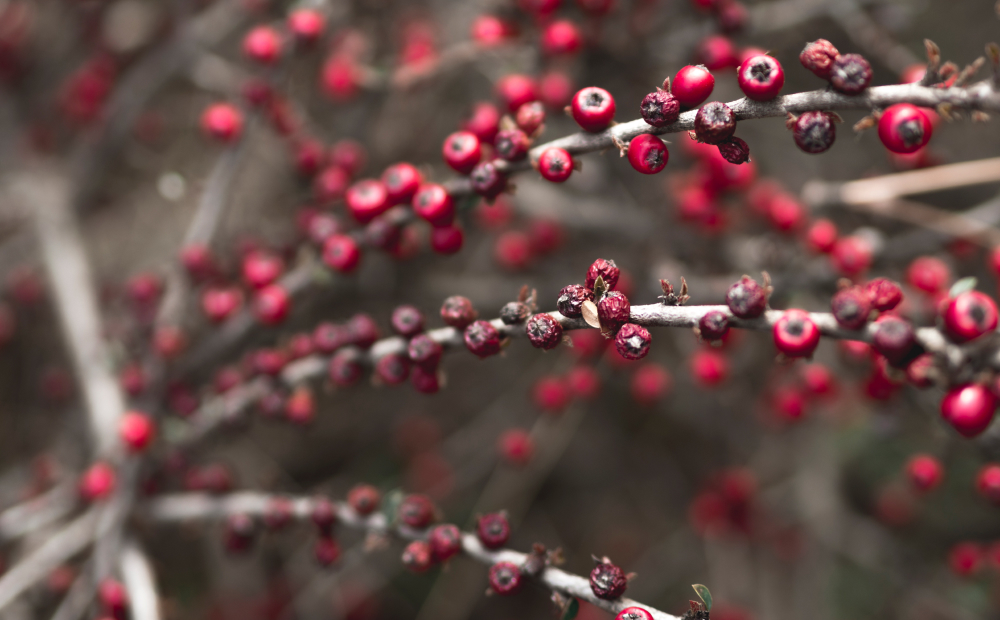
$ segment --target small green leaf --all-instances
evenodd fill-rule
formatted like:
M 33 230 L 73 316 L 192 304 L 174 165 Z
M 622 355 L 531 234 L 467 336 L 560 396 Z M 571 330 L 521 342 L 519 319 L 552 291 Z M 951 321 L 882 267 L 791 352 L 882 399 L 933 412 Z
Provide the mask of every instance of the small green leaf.
M 709 590 L 705 585 L 699 584 L 693 584 L 692 586 L 697 595 L 701 598 L 705 605 L 706 611 L 710 611 L 712 606 L 712 596 Z
M 398 488 L 387 492 L 383 498 L 381 506 L 381 511 L 385 518 L 387 524 L 391 527 L 396 524 L 399 506 L 406 496 L 402 490 Z
M 949 297 L 953 298 L 961 294 L 975 289 L 977 285 L 977 279 L 974 277 L 967 277 L 961 279 L 954 283 L 949 292 Z
M 579 602 L 577 598 L 572 598 L 568 604 L 564 608 L 561 616 L 561 620 L 574 620 L 579 612 Z

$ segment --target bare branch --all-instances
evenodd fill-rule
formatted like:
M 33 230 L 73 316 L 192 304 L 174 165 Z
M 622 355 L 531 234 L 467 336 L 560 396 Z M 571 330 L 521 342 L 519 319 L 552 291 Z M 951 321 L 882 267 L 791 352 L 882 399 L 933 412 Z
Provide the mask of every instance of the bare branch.
M 135 540 L 128 540 L 123 548 L 120 557 L 120 571 L 129 597 L 131 616 L 134 620 L 159 620 L 161 616 L 159 609 L 159 600 L 153 571 L 148 558 Z

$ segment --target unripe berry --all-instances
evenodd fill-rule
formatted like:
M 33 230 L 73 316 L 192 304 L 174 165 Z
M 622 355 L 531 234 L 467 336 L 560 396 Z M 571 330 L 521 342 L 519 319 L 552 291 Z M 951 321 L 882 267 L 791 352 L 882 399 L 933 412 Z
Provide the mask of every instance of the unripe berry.
M 604 600 L 613 600 L 622 596 L 627 588 L 628 580 L 622 569 L 605 558 L 598 562 L 597 566 L 590 572 L 590 587 L 595 596 Z
M 497 82 L 495 90 L 498 97 L 504 101 L 509 112 L 514 113 L 520 106 L 538 99 L 538 88 L 533 78 L 520 74 L 510 74 L 502 78 Z
M 298 42 L 305 45 L 311 45 L 318 41 L 323 34 L 326 26 L 325 18 L 321 12 L 317 10 L 305 8 L 295 10 L 290 13 L 287 20 L 289 30 Z
M 582 316 L 582 306 L 585 301 L 594 301 L 594 294 L 592 290 L 581 285 L 573 284 L 565 287 L 561 290 L 557 299 L 557 308 L 560 313 L 567 317 L 576 318 Z
M 997 403 L 997 398 L 988 388 L 977 384 L 968 384 L 952 388 L 942 399 L 940 408 L 942 418 L 951 425 L 962 435 L 968 438 L 974 437 L 982 433 L 989 425 L 993 418 Z
M 728 291 L 726 300 L 731 313 L 740 318 L 749 319 L 761 316 L 767 308 L 767 293 L 764 287 L 748 276 L 743 276 L 741 280 L 731 286 Z
M 994 464 L 987 464 L 981 468 L 976 477 L 976 489 L 983 497 L 995 504 L 1000 504 L 1000 465 Z
M 932 126 L 925 112 L 910 103 L 900 103 L 888 107 L 881 115 L 878 122 L 878 136 L 885 147 L 891 152 L 906 154 L 913 153 L 927 144 L 932 134 Z
M 533 101 L 520 106 L 516 112 L 515 121 L 519 129 L 528 136 L 534 135 L 544 123 L 546 116 L 544 105 L 541 101 Z M 497 146 L 499 153 L 499 143 Z
M 615 338 L 615 346 L 617 351 L 624 359 L 632 361 L 638 360 L 643 358 L 648 354 L 651 341 L 651 336 L 647 330 L 643 327 L 632 323 L 625 323 L 618 331 Z
M 531 343 L 534 347 L 546 350 L 550 350 L 556 347 L 562 341 L 563 329 L 560 323 L 550 315 L 545 313 L 540 313 L 532 316 L 528 319 L 525 325 L 525 330 Z
M 420 540 L 409 542 L 404 550 L 401 559 L 404 566 L 407 570 L 418 574 L 426 572 L 432 565 L 432 553 L 429 543 Z
M 583 45 L 583 38 L 577 26 L 569 20 L 558 20 L 550 23 L 542 32 L 541 43 L 541 48 L 544 54 L 549 56 L 564 55 L 572 55 L 578 53 Z
M 602 328 L 612 333 L 616 333 L 621 326 L 628 322 L 631 310 L 629 300 L 625 295 L 618 291 L 610 291 L 597 303 L 598 317 Z
M 106 498 L 114 491 L 116 484 L 116 477 L 115 470 L 107 463 L 100 461 L 90 466 L 79 479 L 78 488 L 81 498 L 88 502 L 98 501 Z
M 143 413 L 135 411 L 130 411 L 123 415 L 119 424 L 119 433 L 122 440 L 131 452 L 140 452 L 145 450 L 155 437 L 156 428 L 150 418 Z
M 520 569 L 516 564 L 506 561 L 495 563 L 489 570 L 489 584 L 492 591 L 497 594 L 504 596 L 516 593 L 521 587 L 523 583 L 523 577 Z
M 380 177 L 387 194 L 389 203 L 392 205 L 409 203 L 423 183 L 423 176 L 419 170 L 410 163 L 403 162 L 388 166 Z
M 341 349 L 334 353 L 330 360 L 328 368 L 328 376 L 334 385 L 342 387 L 348 387 L 356 384 L 361 379 L 363 371 L 358 354 L 355 350 L 349 349 Z
M 703 65 L 688 65 L 679 70 L 674 79 L 671 86 L 671 92 L 682 107 L 691 108 L 699 105 L 709 97 L 714 89 L 715 79 L 709 70 Z
M 737 77 L 740 88 L 749 99 L 757 101 L 769 101 L 777 96 L 784 84 L 784 72 L 779 62 L 771 56 L 765 55 L 758 55 L 744 61 L 737 71 Z
M 489 201 L 493 200 L 507 188 L 507 176 L 502 172 L 491 162 L 484 162 L 475 166 L 470 173 L 470 179 L 472 187 L 475 192 Z
M 445 163 L 460 174 L 468 174 L 479 163 L 481 156 L 481 148 L 479 138 L 471 132 L 465 131 L 459 131 L 448 136 L 443 143 L 442 152 Z
M 410 494 L 400 504 L 398 510 L 398 517 L 401 522 L 409 527 L 416 529 L 423 529 L 429 526 L 435 520 L 435 507 L 429 498 L 423 495 L 417 494 Z
M 502 458 L 512 465 L 522 466 L 528 463 L 532 458 L 534 451 L 534 443 L 527 431 L 520 429 L 511 429 L 504 432 L 498 439 L 498 450 Z
M 480 358 L 488 357 L 499 353 L 500 349 L 500 335 L 496 328 L 488 321 L 479 320 L 474 322 L 464 329 L 463 339 L 468 350 Z
M 227 103 L 217 103 L 206 108 L 201 118 L 202 130 L 210 137 L 220 142 L 229 143 L 235 142 L 241 137 L 243 126 L 243 117 L 241 112 L 234 106 Z
M 288 315 L 290 308 L 290 298 L 285 288 L 278 284 L 272 284 L 258 291 L 253 300 L 254 313 L 258 320 L 265 325 L 275 325 L 281 323 Z
M 578 91 L 574 96 L 570 105 L 572 118 L 586 131 L 598 132 L 607 128 L 613 120 L 615 112 L 615 101 L 608 91 L 598 87 L 587 87 Z
M 358 484 L 349 491 L 347 497 L 347 502 L 358 515 L 365 516 L 371 515 L 378 507 L 381 501 L 381 494 L 375 487 L 365 484 Z
M 787 310 L 775 324 L 773 330 L 774 343 L 780 352 L 789 357 L 810 357 L 816 349 L 820 339 L 820 333 L 819 329 L 806 312 L 798 309 Z
M 935 457 L 924 454 L 919 454 L 912 457 L 906 464 L 906 474 L 914 488 L 921 492 L 927 492 L 933 489 L 939 485 L 943 478 L 943 469 L 940 463 Z
M 929 256 L 922 256 L 914 260 L 907 269 L 907 281 L 914 287 L 931 295 L 935 295 L 943 291 L 949 284 L 951 277 L 950 269 L 942 260 Z
M 701 338 L 708 341 L 722 340 L 729 333 L 729 321 L 726 313 L 718 310 L 713 310 L 706 313 L 699 319 L 698 326 L 698 333 Z
M 653 616 L 646 610 L 640 607 L 627 607 L 618 613 L 615 620 L 653 620 Z
M 996 329 L 998 321 L 997 307 L 993 300 L 983 293 L 974 290 L 961 293 L 949 300 L 942 315 L 944 331 L 956 342 L 967 342 Z
M 508 541 L 510 534 L 510 527 L 506 514 L 502 512 L 485 514 L 479 518 L 476 527 L 476 535 L 483 547 L 490 549 L 498 549 L 503 547 Z
M 428 542 L 433 560 L 438 563 L 446 561 L 460 552 L 462 547 L 462 534 L 458 527 L 452 524 L 445 524 L 434 527 L 431 531 L 428 538 Z
M 518 161 L 524 159 L 527 155 L 531 145 L 531 141 L 526 133 L 520 129 L 507 129 L 499 132 L 496 137 L 495 148 L 498 156 L 507 161 Z
M 871 310 L 870 299 L 865 289 L 858 286 L 843 288 L 835 294 L 831 301 L 832 312 L 839 325 L 847 329 L 855 330 L 860 329 L 867 323 Z
M 868 61 L 858 54 L 839 55 L 833 62 L 830 71 L 830 82 L 835 90 L 848 95 L 857 95 L 864 91 L 870 84 L 872 77 L 872 69 Z
M 430 244 L 433 251 L 440 254 L 447 255 L 455 254 L 461 250 L 464 242 L 464 234 L 462 228 L 453 224 L 452 225 L 441 227 L 434 227 L 431 232 Z
M 340 547 L 336 539 L 331 536 L 321 536 L 316 539 L 313 551 L 314 558 L 319 566 L 324 567 L 328 567 L 337 562 L 341 555 Z
M 701 107 L 697 112 L 694 123 L 694 128 L 697 139 L 701 142 L 708 144 L 718 144 L 732 137 L 736 127 L 735 115 L 727 105 L 721 102 L 710 102 Z
M 323 245 L 322 260 L 330 268 L 341 273 L 352 273 L 357 267 L 361 258 L 361 251 L 357 243 L 351 236 L 342 234 L 333 234 L 328 237 Z
M 713 350 L 699 349 L 692 356 L 690 360 L 690 367 L 692 375 L 697 383 L 706 387 L 714 386 L 724 381 L 728 377 L 729 366 L 727 358 L 723 354 Z
M 828 41 L 824 39 L 819 39 L 806 45 L 799 57 L 801 64 L 817 76 L 823 79 L 830 79 L 833 64 L 839 55 L 839 51 Z
M 710 70 L 714 71 L 736 67 L 739 63 L 736 49 L 731 40 L 725 36 L 713 35 L 705 38 L 699 43 L 695 51 L 696 58 Z
M 806 153 L 815 154 L 824 152 L 832 146 L 836 138 L 836 127 L 832 117 L 829 113 L 818 111 L 807 111 L 800 115 L 796 120 L 792 129 L 794 141 L 799 148 Z
M 629 162 L 636 171 L 645 174 L 654 174 L 659 172 L 668 164 L 669 153 L 663 141 L 657 136 L 650 134 L 641 134 L 631 140 L 628 146 L 627 154 Z
M 558 184 L 568 180 L 573 170 L 574 164 L 573 159 L 569 152 L 563 149 L 555 147 L 550 147 L 543 152 L 539 158 L 538 163 L 538 169 L 544 179 Z
M 643 119 L 650 125 L 656 127 L 664 127 L 676 122 L 679 116 L 681 103 L 670 91 L 659 89 L 646 95 L 640 105 L 640 111 Z
M 280 58 L 282 51 L 282 43 L 279 33 L 272 28 L 267 26 L 258 26 L 250 31 L 243 39 L 243 54 L 257 63 L 268 65 L 273 64 Z
M 413 209 L 417 216 L 437 227 L 449 226 L 454 220 L 455 209 L 452 197 L 442 185 L 428 183 L 421 186 L 412 199 Z
M 478 318 L 478 313 L 469 299 L 461 296 L 453 296 L 446 299 L 443 303 L 440 313 L 441 318 L 446 324 L 459 330 L 463 330 L 474 321 Z
M 867 240 L 857 236 L 846 236 L 837 240 L 830 255 L 830 260 L 834 268 L 841 274 L 845 276 L 855 276 L 867 271 L 871 264 L 873 256 L 873 251 L 871 245 Z
M 600 258 L 592 263 L 588 270 L 585 281 L 585 288 L 592 290 L 595 288 L 597 278 L 601 276 L 608 290 L 615 289 L 620 278 L 621 271 L 613 260 Z

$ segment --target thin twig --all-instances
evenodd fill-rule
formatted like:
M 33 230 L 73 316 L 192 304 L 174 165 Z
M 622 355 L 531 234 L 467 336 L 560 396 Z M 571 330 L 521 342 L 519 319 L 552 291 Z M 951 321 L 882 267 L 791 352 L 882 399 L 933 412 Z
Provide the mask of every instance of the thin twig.
M 128 540 L 123 548 L 120 557 L 120 571 L 129 597 L 131 616 L 134 620 L 159 620 L 161 616 L 159 609 L 159 599 L 153 571 L 148 558 L 135 540 Z

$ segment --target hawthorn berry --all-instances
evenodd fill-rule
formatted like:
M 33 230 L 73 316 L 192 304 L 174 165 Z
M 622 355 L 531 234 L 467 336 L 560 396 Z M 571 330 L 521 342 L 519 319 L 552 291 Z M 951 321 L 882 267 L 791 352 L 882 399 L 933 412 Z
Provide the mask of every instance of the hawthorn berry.
M 409 163 L 403 162 L 388 166 L 380 177 L 387 194 L 390 205 L 403 204 L 410 202 L 421 187 L 423 182 L 423 175 L 416 167 Z
M 480 516 L 477 521 L 476 528 L 476 534 L 478 539 L 483 546 L 488 549 L 498 549 L 503 547 L 508 541 L 510 534 L 510 526 L 505 512 L 498 512 Z
M 320 535 L 317 539 L 313 549 L 313 555 L 317 563 L 322 567 L 327 567 L 333 565 L 340 557 L 341 552 L 340 547 L 336 539 L 331 536 L 324 536 Z
M 443 302 L 440 313 L 441 318 L 446 324 L 459 330 L 463 330 L 478 318 L 478 313 L 469 299 L 461 296 L 450 296 Z
M 495 143 L 495 148 L 498 156 L 507 161 L 518 161 L 524 159 L 527 155 L 531 145 L 531 141 L 526 133 L 520 129 L 508 129 L 500 131 L 497 135 Z
M 201 128 L 210 137 L 220 142 L 229 143 L 237 141 L 241 136 L 243 128 L 243 114 L 234 106 L 227 103 L 217 103 L 206 108 L 201 117 Z
M 455 211 L 452 197 L 442 185 L 428 183 L 420 186 L 413 198 L 413 209 L 417 216 L 428 222 L 433 226 L 438 227 L 449 226 L 454 220 Z
M 365 244 L 384 250 L 398 257 L 402 256 L 404 236 L 402 227 L 390 217 L 386 214 L 375 218 L 364 227 L 363 238 Z
M 500 123 L 501 115 L 498 109 L 492 103 L 486 102 L 475 103 L 471 116 L 462 124 L 465 131 L 473 134 L 479 139 L 480 143 L 493 143 L 500 127 Z
M 371 515 L 378 508 L 381 501 L 381 493 L 374 487 L 367 484 L 358 484 L 349 491 L 347 497 L 347 501 L 350 506 L 358 515 L 365 516 Z
M 595 568 L 591 571 L 589 580 L 591 589 L 595 596 L 604 600 L 613 600 L 622 596 L 627 588 L 628 580 L 622 569 L 605 558 L 598 561 Z
M 362 171 L 367 161 L 367 154 L 363 145 L 357 141 L 352 139 L 342 139 L 333 144 L 330 150 L 329 157 L 331 163 L 345 170 L 349 175 L 353 177 Z
M 433 251 L 440 254 L 449 255 L 454 254 L 460 251 L 464 243 L 464 234 L 462 228 L 453 224 L 452 225 L 440 227 L 434 227 L 431 232 L 430 244 Z
M 515 116 L 515 121 L 519 129 L 527 136 L 532 136 L 541 128 L 545 120 L 546 116 L 544 105 L 541 101 L 534 101 L 521 105 L 518 109 Z M 498 153 L 500 148 L 498 143 L 497 145 Z
M 280 58 L 282 51 L 282 44 L 281 37 L 275 29 L 267 26 L 259 26 L 254 28 L 244 37 L 242 45 L 244 55 L 255 62 L 266 65 L 274 64 Z
M 591 289 L 581 285 L 573 284 L 565 287 L 561 290 L 557 299 L 557 308 L 560 313 L 567 317 L 576 318 L 582 316 L 582 306 L 585 301 L 594 301 L 594 294 Z
M 868 318 L 871 311 L 871 302 L 866 290 L 858 286 L 854 286 L 841 289 L 831 299 L 831 307 L 833 315 L 839 325 L 847 329 L 855 330 L 860 329 L 868 322 Z
M 812 251 L 820 253 L 828 253 L 832 251 L 838 238 L 838 231 L 836 226 L 832 221 L 822 218 L 813 222 L 805 234 L 807 244 Z
M 528 463 L 532 458 L 534 451 L 534 443 L 528 432 L 521 429 L 510 429 L 501 434 L 498 440 L 498 450 L 502 458 L 512 465 L 522 466 Z
M 288 28 L 298 42 L 304 45 L 311 45 L 318 41 L 323 34 L 326 26 L 325 17 L 320 11 L 314 9 L 304 8 L 292 11 L 289 15 L 287 19 Z
M 830 82 L 835 90 L 848 95 L 857 95 L 864 91 L 870 84 L 872 77 L 872 69 L 867 60 L 858 54 L 847 54 L 836 56 L 830 68 Z
M 516 593 L 521 587 L 523 583 L 523 578 L 520 567 L 512 562 L 502 561 L 491 566 L 489 573 L 489 584 L 492 591 L 497 594 L 504 596 Z
M 532 398 L 536 406 L 545 413 L 555 414 L 562 412 L 569 403 L 572 397 L 567 382 L 561 377 L 547 375 L 541 377 L 536 383 L 532 391 Z
M 572 157 L 567 150 L 556 147 L 549 147 L 540 156 L 538 162 L 538 169 L 543 178 L 551 182 L 558 183 L 562 183 L 569 179 L 574 167 L 574 162 Z
M 715 14 L 715 18 L 720 30 L 724 33 L 729 34 L 733 34 L 738 32 L 744 28 L 749 19 L 749 12 L 744 4 L 738 0 L 723 0 L 716 9 Z M 740 59 L 746 58 L 746 49 L 741 54 Z
M 124 585 L 120 582 L 111 578 L 103 578 L 98 586 L 97 597 L 104 610 L 116 617 L 122 617 L 129 605 L 129 599 L 127 591 Z
M 598 317 L 602 328 L 615 334 L 621 326 L 628 322 L 631 312 L 630 302 L 626 296 L 619 291 L 612 290 L 605 294 L 597 303 Z
M 646 610 L 640 607 L 633 606 L 622 609 L 615 618 L 615 620 L 653 620 L 653 616 Z
M 98 501 L 106 498 L 114 491 L 116 484 L 116 472 L 107 462 L 99 461 L 90 466 L 80 477 L 78 487 L 81 498 L 88 502 Z
M 625 359 L 632 361 L 638 360 L 643 358 L 648 354 L 651 341 L 651 336 L 648 331 L 644 327 L 630 323 L 625 323 L 617 332 L 615 339 L 615 347 L 619 354 Z
M 806 111 L 796 119 L 792 128 L 794 140 L 799 149 L 807 153 L 816 154 L 824 152 L 832 146 L 836 138 L 836 127 L 832 115 L 822 111 Z
M 272 284 L 258 291 L 255 295 L 253 302 L 254 313 L 258 320 L 266 325 L 275 325 L 282 322 L 288 315 L 291 302 L 288 293 L 284 287 L 279 284 Z
M 177 357 L 187 345 L 187 338 L 185 332 L 179 327 L 172 325 L 162 325 L 156 327 L 153 334 L 153 347 L 157 355 L 165 359 L 172 359 Z
M 690 365 L 691 373 L 697 383 L 706 387 L 717 385 L 725 380 L 728 375 L 729 366 L 727 358 L 723 354 L 713 350 L 699 349 L 690 357 Z
M 380 335 L 378 327 L 374 320 L 370 315 L 363 313 L 358 313 L 351 317 L 346 325 L 348 342 L 362 349 L 368 349 L 379 339 Z
M 448 136 L 443 143 L 442 152 L 445 163 L 450 167 L 461 174 L 468 174 L 479 163 L 481 156 L 480 139 L 474 134 L 467 131 L 457 131 Z
M 384 212 L 391 206 L 386 188 L 381 181 L 373 179 L 365 179 L 351 185 L 345 193 L 345 201 L 348 209 L 357 222 L 365 224 Z
M 934 385 L 934 375 L 936 374 L 934 357 L 930 354 L 922 354 L 907 365 L 906 370 L 907 380 L 913 385 L 919 388 L 926 388 Z
M 774 343 L 780 352 L 789 357 L 810 357 L 816 349 L 820 339 L 820 331 L 807 312 L 796 309 L 792 309 L 784 312 L 782 316 L 775 324 L 773 330 Z
M 699 105 L 709 97 L 714 89 L 715 81 L 714 77 L 704 65 L 688 65 L 679 70 L 675 76 L 671 86 L 671 93 L 683 107 L 692 108 Z
M 650 125 L 656 127 L 664 127 L 676 122 L 679 117 L 681 103 L 670 91 L 662 89 L 658 89 L 644 97 L 640 105 L 640 111 L 643 119 Z
M 940 462 L 935 457 L 925 454 L 919 454 L 912 457 L 906 464 L 906 474 L 914 488 L 921 492 L 927 492 L 938 486 L 941 482 L 943 478 L 943 468 Z
M 410 494 L 400 504 L 398 508 L 398 517 L 400 521 L 409 527 L 416 529 L 423 529 L 429 526 L 435 520 L 435 507 L 431 501 L 427 496 L 418 494 Z
M 155 426 L 149 417 L 143 413 L 136 411 L 129 411 L 122 416 L 119 425 L 119 435 L 131 452 L 143 452 L 154 439 L 156 432 Z
M 585 281 L 585 287 L 590 290 L 594 289 L 598 277 L 602 278 L 608 290 L 615 290 L 621 275 L 621 271 L 613 260 L 599 258 L 592 263 L 588 270 Z
M 462 536 L 461 532 L 457 526 L 452 524 L 443 524 L 434 527 L 430 532 L 428 538 L 428 542 L 433 560 L 438 563 L 446 561 L 460 552 L 462 547 Z
M 987 464 L 981 468 L 976 477 L 976 489 L 980 494 L 991 502 L 996 504 L 1000 504 L 1000 465 L 994 464 Z
M 746 163 L 750 160 L 750 152 L 748 144 L 740 138 L 733 136 L 721 142 L 717 145 L 720 153 L 724 159 L 731 164 L 738 165 Z
M 417 540 L 409 543 L 405 548 L 401 558 L 404 567 L 411 572 L 419 574 L 425 572 L 431 568 L 433 556 L 430 545 L 426 542 L 421 540 Z
M 583 45 L 583 38 L 577 25 L 568 20 L 556 20 L 547 25 L 542 33 L 541 42 L 541 48 L 543 53 L 548 56 L 571 55 L 578 53 Z
M 332 234 L 323 242 L 322 261 L 330 268 L 341 273 L 351 273 L 357 268 L 361 258 L 361 250 L 353 237 L 343 234 Z
M 495 47 L 501 45 L 506 42 L 511 27 L 501 19 L 493 15 L 484 14 L 476 17 L 471 27 L 471 38 L 479 45 L 485 47 Z
M 570 102 L 575 88 L 573 83 L 569 77 L 562 71 L 555 70 L 544 74 L 540 80 L 538 86 L 538 99 L 548 108 L 554 110 L 563 110 Z
M 878 122 L 878 136 L 884 146 L 891 152 L 906 154 L 913 153 L 926 145 L 932 136 L 932 125 L 925 112 L 910 103 L 898 103 L 890 106 L 882 112 Z
M 437 393 L 439 391 L 441 384 L 440 378 L 436 369 L 417 365 L 412 368 L 410 376 L 412 386 L 420 393 L 429 394 Z
M 405 382 L 409 375 L 410 369 L 408 357 L 400 354 L 390 353 L 378 359 L 375 365 L 375 373 L 377 377 L 387 385 L 397 385 Z
M 522 302 L 514 301 L 506 304 L 500 309 L 499 317 L 505 325 L 516 325 L 524 322 L 531 316 L 532 311 L 529 305 Z
M 324 536 L 330 536 L 337 521 L 337 513 L 336 506 L 328 499 L 324 497 L 318 496 L 311 501 L 310 510 L 310 519 L 316 527 L 320 534 Z
M 362 377 L 363 369 L 357 351 L 350 349 L 340 349 L 334 353 L 330 360 L 328 367 L 328 376 L 334 385 L 342 387 L 348 387 L 356 384 Z
M 494 199 L 507 188 L 507 175 L 497 168 L 493 162 L 484 162 L 475 166 L 470 173 L 470 178 L 472 187 L 475 192 L 489 201 Z
M 560 323 L 548 313 L 540 313 L 532 316 L 528 319 L 525 325 L 525 330 L 531 343 L 534 347 L 546 350 L 550 350 L 556 347 L 562 341 L 563 329 Z
M 532 259 L 531 243 L 528 235 L 520 231 L 513 230 L 502 233 L 496 240 L 494 251 L 494 256 L 497 262 L 506 269 L 517 271 L 526 268 Z
M 347 329 L 343 326 L 333 324 L 328 322 L 318 324 L 312 335 L 312 342 L 316 350 L 323 354 L 331 354 L 348 343 L 350 339 Z
M 514 113 L 523 105 L 539 99 L 538 94 L 538 86 L 533 78 L 520 74 L 510 74 L 502 78 L 497 82 L 495 90 L 498 97 L 505 102 L 509 112 Z
M 745 319 L 751 319 L 761 316 L 767 308 L 767 292 L 765 288 L 748 276 L 744 276 L 729 288 L 726 299 L 729 309 L 735 316 Z
M 944 331 L 956 342 L 967 342 L 996 329 L 998 321 L 998 316 L 996 304 L 990 297 L 981 292 L 973 290 L 961 293 L 949 299 L 942 315 Z
M 711 102 L 702 106 L 697 112 L 694 123 L 695 135 L 699 141 L 708 144 L 718 144 L 732 137 L 736 127 L 736 121 L 734 113 L 724 102 Z
M 951 278 L 950 270 L 944 262 L 936 257 L 922 256 L 914 260 L 907 269 L 907 280 L 910 285 L 930 295 L 935 295 L 943 291 L 948 285 Z
M 424 328 L 424 318 L 420 310 L 411 305 L 403 305 L 396 308 L 391 315 L 391 323 L 394 330 L 403 337 L 412 337 L 422 332 Z
M 962 578 L 976 573 L 981 568 L 983 557 L 983 552 L 978 544 L 971 542 L 962 542 L 953 546 L 949 552 L 948 561 L 949 565 L 954 573 Z
M 127 395 L 134 397 L 143 393 L 148 385 L 148 378 L 142 366 L 136 363 L 130 363 L 121 370 L 119 377 L 119 381 Z
M 201 302 L 202 310 L 211 321 L 217 323 L 223 321 L 237 311 L 242 304 L 243 298 L 241 291 L 236 287 L 214 288 L 216 287 L 206 288 L 202 295 Z
M 630 141 L 627 152 L 628 161 L 636 171 L 645 174 L 654 174 L 659 172 L 668 164 L 669 153 L 663 141 L 657 136 L 650 134 L 641 134 Z
M 607 128 L 612 121 L 615 113 L 615 101 L 608 91 L 598 87 L 587 87 L 578 91 L 573 98 L 570 105 L 572 118 L 587 132 L 598 132 Z
M 259 289 L 273 283 L 281 274 L 284 268 L 284 264 L 280 257 L 270 252 L 262 251 L 252 251 L 245 256 L 242 263 L 242 274 L 244 282 L 251 288 Z
M 494 326 L 488 321 L 478 320 L 465 328 L 463 338 L 467 349 L 478 357 L 483 358 L 491 356 L 499 353 L 501 347 L 500 340 L 500 334 Z
M 968 384 L 955 387 L 948 391 L 941 402 L 940 409 L 942 418 L 964 437 L 971 438 L 977 436 L 985 430 L 993 419 L 997 403 L 997 397 L 987 387 L 977 384 Z
M 712 310 L 705 313 L 699 320 L 697 330 L 700 337 L 705 340 L 712 341 L 721 340 L 726 337 L 729 331 L 729 320 L 726 313 L 718 310 Z
M 873 256 L 873 250 L 870 242 L 862 237 L 852 235 L 839 238 L 836 242 L 830 255 L 830 260 L 834 268 L 841 274 L 845 276 L 855 276 L 867 271 L 871 264 Z
M 672 386 L 672 376 L 666 368 L 654 363 L 647 363 L 639 367 L 632 376 L 630 387 L 633 399 L 641 405 L 653 405 L 669 393 Z
M 829 80 L 831 76 L 834 62 L 840 54 L 838 50 L 828 41 L 824 39 L 819 39 L 806 45 L 799 57 L 801 64 L 807 69 L 814 73 L 818 77 Z
M 777 96 L 784 84 L 784 74 L 783 69 L 778 61 L 769 55 L 759 55 L 746 59 L 737 70 L 737 77 L 740 88 L 749 99 L 757 101 L 769 101 Z
M 711 71 L 736 67 L 739 63 L 736 49 L 731 40 L 725 36 L 713 35 L 705 38 L 699 43 L 695 51 L 696 58 Z
M 320 171 L 314 178 L 312 187 L 314 196 L 320 204 L 326 204 L 335 202 L 343 199 L 350 184 L 350 176 L 341 166 L 331 165 Z
M 921 348 L 917 342 L 913 327 L 908 321 L 894 316 L 885 315 L 876 320 L 872 346 L 875 350 L 886 358 L 890 365 L 902 368 L 915 357 L 921 353 Z

